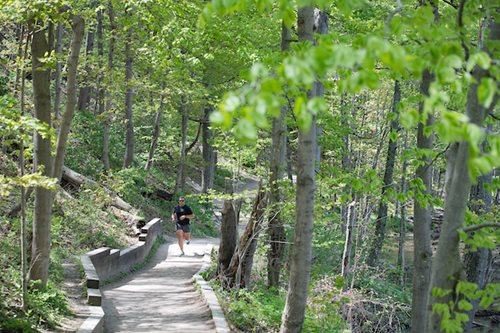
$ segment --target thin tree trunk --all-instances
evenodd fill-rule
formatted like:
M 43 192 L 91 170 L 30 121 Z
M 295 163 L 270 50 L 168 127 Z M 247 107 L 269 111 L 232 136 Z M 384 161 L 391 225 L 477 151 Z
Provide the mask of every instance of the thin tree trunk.
M 110 0 L 108 3 L 108 12 L 110 23 L 111 36 L 109 41 L 108 60 L 108 64 L 107 69 L 108 75 L 112 77 L 114 54 L 114 46 L 116 38 L 116 26 L 114 16 L 113 2 Z M 104 119 L 103 128 L 103 135 L 102 160 L 104 169 L 107 174 L 110 169 L 109 153 L 110 143 L 110 126 L 111 118 L 109 114 L 107 114 Z M 109 84 L 111 80 L 107 80 L 108 87 L 106 89 L 106 105 L 105 110 L 109 113 L 112 108 L 112 100 L 110 91 Z
M 23 185 L 21 188 L 21 200 L 20 204 L 21 216 L 21 270 L 22 302 L 23 311 L 27 309 L 27 298 L 28 294 L 27 289 L 27 233 L 26 206 L 26 189 Z M 24 143 L 23 135 L 25 130 L 21 130 L 20 137 L 20 144 L 19 160 L 20 178 L 24 176 L 25 172 Z M 25 116 L 25 72 L 24 67 L 19 72 L 22 78 L 21 83 L 20 100 L 21 116 Z M 27 53 L 30 37 L 28 33 L 26 36 L 24 52 L 22 55 L 22 63 L 23 65 L 27 57 Z M 22 30 L 20 41 L 20 47 L 22 50 L 22 46 L 24 39 L 24 27 Z
M 314 163 L 315 159 L 316 129 L 316 121 L 315 116 L 311 114 L 312 120 L 310 128 L 299 132 L 297 171 L 296 214 L 295 232 L 293 245 L 290 258 L 290 276 L 288 292 L 282 318 L 280 333 L 300 332 L 303 326 L 305 315 L 311 264 L 313 223 L 315 196 L 315 168 Z M 314 10 L 312 6 L 298 8 L 298 35 L 299 41 L 313 40 Z M 309 97 L 313 97 L 316 91 L 309 91 Z
M 90 81 L 91 67 L 87 63 L 85 67 L 85 71 L 86 75 L 79 93 L 78 104 L 78 111 L 86 111 L 90 102 L 90 91 L 91 89 L 88 83 Z M 88 63 L 94 48 L 94 43 L 95 33 L 93 29 L 87 32 L 86 46 L 86 50 L 85 54 L 86 60 L 84 60 Z
M 61 79 L 62 65 L 59 59 L 56 63 L 55 76 L 55 84 L 54 91 L 55 89 L 54 106 L 54 120 L 58 120 L 60 116 L 61 94 Z M 63 42 L 62 42 L 64 30 L 63 24 L 59 21 L 57 28 L 56 36 L 57 34 L 56 42 L 55 51 L 57 55 L 62 55 L 62 46 Z
M 214 131 L 210 128 L 209 117 L 212 110 L 212 106 L 206 106 L 205 108 L 203 121 L 202 126 L 202 150 L 204 166 L 203 165 L 202 182 L 202 192 L 207 193 L 209 189 L 213 188 L 214 183 L 215 171 L 216 167 L 214 147 L 213 148 L 212 142 L 214 138 Z
M 185 96 L 183 93 L 181 96 L 181 145 L 180 158 L 175 188 L 176 188 L 175 192 L 184 191 L 185 179 L 186 147 L 186 143 L 188 120 L 188 116 L 186 104 Z
M 27 277 L 29 281 L 38 281 L 37 286 L 45 288 L 48 278 L 50 243 L 50 230 L 52 199 L 52 193 L 48 189 L 40 187 L 36 187 L 35 192 L 35 205 L 34 210 L 33 233 L 30 270 Z M 45 30 L 38 26 L 34 26 L 31 46 L 32 58 L 33 96 L 34 102 L 35 116 L 40 122 L 44 123 L 51 129 L 51 108 L 50 85 L 50 75 L 49 70 L 40 59 L 44 58 L 49 50 L 48 42 Z M 35 171 L 42 171 L 42 175 L 48 177 L 52 177 L 51 138 L 50 134 L 42 136 L 40 132 L 36 132 L 34 140 L 34 159 Z
M 388 210 L 388 205 L 386 201 L 386 192 L 393 187 L 393 175 L 397 149 L 397 139 L 390 137 L 383 183 L 382 191 L 378 211 L 376 223 L 376 228 L 374 238 L 367 261 L 368 265 L 372 266 L 376 264 L 379 259 L 385 237 L 385 233 Z M 392 110 L 393 113 L 397 114 L 396 118 L 391 123 L 391 132 L 397 132 L 399 129 L 399 118 L 398 105 L 401 99 L 401 94 L 399 81 L 395 80 Z
M 278 288 L 279 286 L 283 256 L 284 249 L 285 233 L 283 222 L 281 216 L 281 204 L 283 200 L 280 181 L 282 181 L 284 174 L 284 167 L 286 143 L 286 124 L 285 120 L 288 110 L 287 106 L 283 106 L 280 115 L 273 119 L 271 152 L 270 156 L 269 203 L 269 226 L 268 231 L 270 243 L 268 254 L 268 288 Z M 281 49 L 284 53 L 289 50 L 291 35 L 290 31 L 282 22 L 281 45 Z
M 132 36 L 132 29 L 130 26 L 129 28 L 125 45 L 125 56 L 126 60 L 125 67 L 126 71 L 125 76 L 127 90 L 126 91 L 125 107 L 126 111 L 126 135 L 125 154 L 123 168 L 125 169 L 131 166 L 133 162 L 134 154 L 134 135 L 133 114 L 132 110 L 133 104 L 132 74 L 132 54 L 131 50 Z M 131 16 L 131 12 L 129 10 L 127 15 Z
M 240 239 L 232 257 L 230 264 L 224 273 L 225 278 L 226 288 L 235 288 L 237 289 L 250 287 L 250 280 L 253 263 L 254 254 L 256 249 L 257 240 L 261 230 L 261 225 L 264 218 L 266 203 L 266 194 L 263 188 L 262 181 L 259 184 L 259 189 L 255 199 L 252 211 L 244 232 Z
M 104 9 L 100 8 L 97 13 L 97 51 L 98 57 L 97 62 L 99 68 L 103 68 L 104 45 L 103 40 L 103 15 Z M 104 112 L 104 108 L 105 104 L 104 97 L 105 91 L 103 82 L 104 72 L 102 71 L 98 71 L 97 76 L 97 88 L 98 92 L 97 97 L 97 105 L 98 103 L 97 112 L 98 115 L 102 115 Z
M 431 240 L 431 216 L 432 208 L 429 203 L 423 201 L 415 195 L 414 204 L 414 265 L 412 307 L 411 332 L 416 333 L 426 332 L 427 329 L 428 317 L 427 305 L 429 293 L 431 261 L 432 257 Z M 431 159 L 428 157 L 423 157 L 423 165 L 418 166 L 415 172 L 416 178 L 421 180 L 423 185 L 426 189 L 423 195 L 430 195 L 432 183 L 431 178 Z M 433 125 L 433 116 L 429 113 L 426 124 L 419 123 L 417 137 L 417 149 L 423 149 L 432 150 L 433 144 L 433 135 L 426 136 L 424 133 L 424 127 Z M 420 93 L 424 96 L 428 96 L 429 92 L 429 88 L 432 78 L 431 73 L 425 69 L 420 86 Z M 423 114 L 423 101 L 419 105 L 419 113 Z
M 84 34 L 85 24 L 81 16 L 72 15 L 71 17 L 73 34 L 71 45 L 71 52 L 67 64 L 67 100 L 64 114 L 62 116 L 56 149 L 54 164 L 53 178 L 54 177 L 60 180 L 62 176 L 62 170 L 64 163 L 64 157 L 66 149 L 68 136 L 76 105 L 76 80 L 80 50 Z
M 163 91 L 165 88 L 165 82 L 163 82 L 162 86 L 162 91 L 160 99 L 160 104 L 159 109 L 156 115 L 155 120 L 154 130 L 152 140 L 150 146 L 148 158 L 145 168 L 146 171 L 150 170 L 153 164 L 154 159 L 154 155 L 158 140 L 159 139 L 160 131 L 161 120 L 163 112 L 164 106 L 164 95 Z
M 405 245 L 406 229 L 406 201 L 402 201 L 400 204 L 400 233 L 399 237 L 398 260 L 398 265 L 401 270 L 401 285 L 405 284 L 404 283 L 405 273 L 405 256 L 404 249 Z M 406 176 L 408 161 L 404 158 L 402 169 L 401 189 L 401 193 L 406 193 Z M 408 145 L 408 132 L 405 132 L 405 137 L 402 152 L 403 154 L 406 150 Z
M 347 218 L 347 223 L 345 233 L 345 238 L 344 249 L 342 259 L 342 269 L 341 274 L 344 279 L 344 289 L 347 289 L 348 285 L 348 278 L 350 271 L 350 267 L 352 247 L 352 242 L 355 222 L 356 220 L 356 201 L 354 201 L 347 206 L 347 212 L 346 210 Z

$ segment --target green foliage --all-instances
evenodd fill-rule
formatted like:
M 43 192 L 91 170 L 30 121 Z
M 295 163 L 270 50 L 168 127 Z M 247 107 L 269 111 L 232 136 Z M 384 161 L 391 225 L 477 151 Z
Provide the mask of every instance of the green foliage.
M 488 309 L 492 304 L 500 295 L 500 284 L 494 283 L 488 283 L 484 289 L 479 289 L 477 284 L 464 281 L 458 281 L 455 292 L 457 296 L 456 299 L 447 303 L 443 303 L 435 302 L 432 307 L 432 311 L 440 316 L 441 320 L 441 331 L 448 333 L 456 333 L 463 332 L 463 324 L 469 320 L 467 312 L 473 308 L 471 302 L 478 301 L 481 308 Z M 434 288 L 432 291 L 432 296 L 438 298 L 451 294 L 451 290 L 445 290 L 438 288 Z
M 278 332 L 281 321 L 281 317 L 285 302 L 285 299 L 281 296 L 269 291 L 250 291 L 243 289 L 236 292 L 224 292 L 220 295 L 220 299 L 225 303 L 227 307 L 226 314 L 229 321 L 238 329 L 247 332 Z

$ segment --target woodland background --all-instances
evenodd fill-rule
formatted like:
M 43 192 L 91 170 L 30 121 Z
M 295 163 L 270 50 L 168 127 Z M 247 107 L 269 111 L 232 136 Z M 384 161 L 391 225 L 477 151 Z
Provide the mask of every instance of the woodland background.
M 168 217 L 177 195 L 186 195 L 197 216 L 195 236 L 220 235 L 221 245 L 208 278 L 217 289 L 229 320 L 241 331 L 326 332 L 449 332 L 496 331 L 499 326 L 498 222 L 500 147 L 498 101 L 500 14 L 496 0 L 356 1 L 215 0 L 207 1 L 2 0 L 0 10 L 0 197 L 0 329 L 7 331 L 37 331 L 56 328 L 62 317 L 71 315 L 62 289 L 63 263 L 76 261 L 76 255 L 101 246 L 120 248 L 134 241 L 137 225 L 153 217 Z M 241 189 L 248 176 L 260 180 L 259 190 L 251 197 Z M 214 219 L 213 199 L 225 200 L 221 220 Z M 236 235 L 240 215 L 250 215 L 244 233 Z

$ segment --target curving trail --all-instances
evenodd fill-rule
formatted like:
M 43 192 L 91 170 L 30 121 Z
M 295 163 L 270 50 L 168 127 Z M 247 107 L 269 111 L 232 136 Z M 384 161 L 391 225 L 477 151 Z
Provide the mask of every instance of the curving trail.
M 202 332 L 206 333 L 215 332 L 215 326 L 208 307 L 193 284 L 192 277 L 201 268 L 204 254 L 209 244 L 217 244 L 219 239 L 193 239 L 190 245 L 185 245 L 186 256 L 179 257 L 180 251 L 175 238 L 166 237 L 167 242 L 161 245 L 152 259 L 143 269 L 103 288 L 103 298 L 102 305 L 106 314 L 104 328 L 106 332 Z

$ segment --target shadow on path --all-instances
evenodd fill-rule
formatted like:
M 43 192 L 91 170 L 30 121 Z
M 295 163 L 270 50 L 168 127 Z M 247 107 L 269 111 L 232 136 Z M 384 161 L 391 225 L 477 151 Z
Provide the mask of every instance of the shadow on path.
M 191 279 L 196 272 L 201 268 L 203 255 L 208 243 L 216 243 L 217 239 L 193 239 L 190 245 L 185 245 L 186 256 L 180 257 L 180 249 L 173 238 L 167 238 L 167 242 L 161 245 L 150 262 L 140 271 L 132 274 L 121 280 L 104 287 L 102 305 L 105 312 L 105 332 L 192 332 L 215 332 L 215 327 L 209 309 L 196 290 Z

